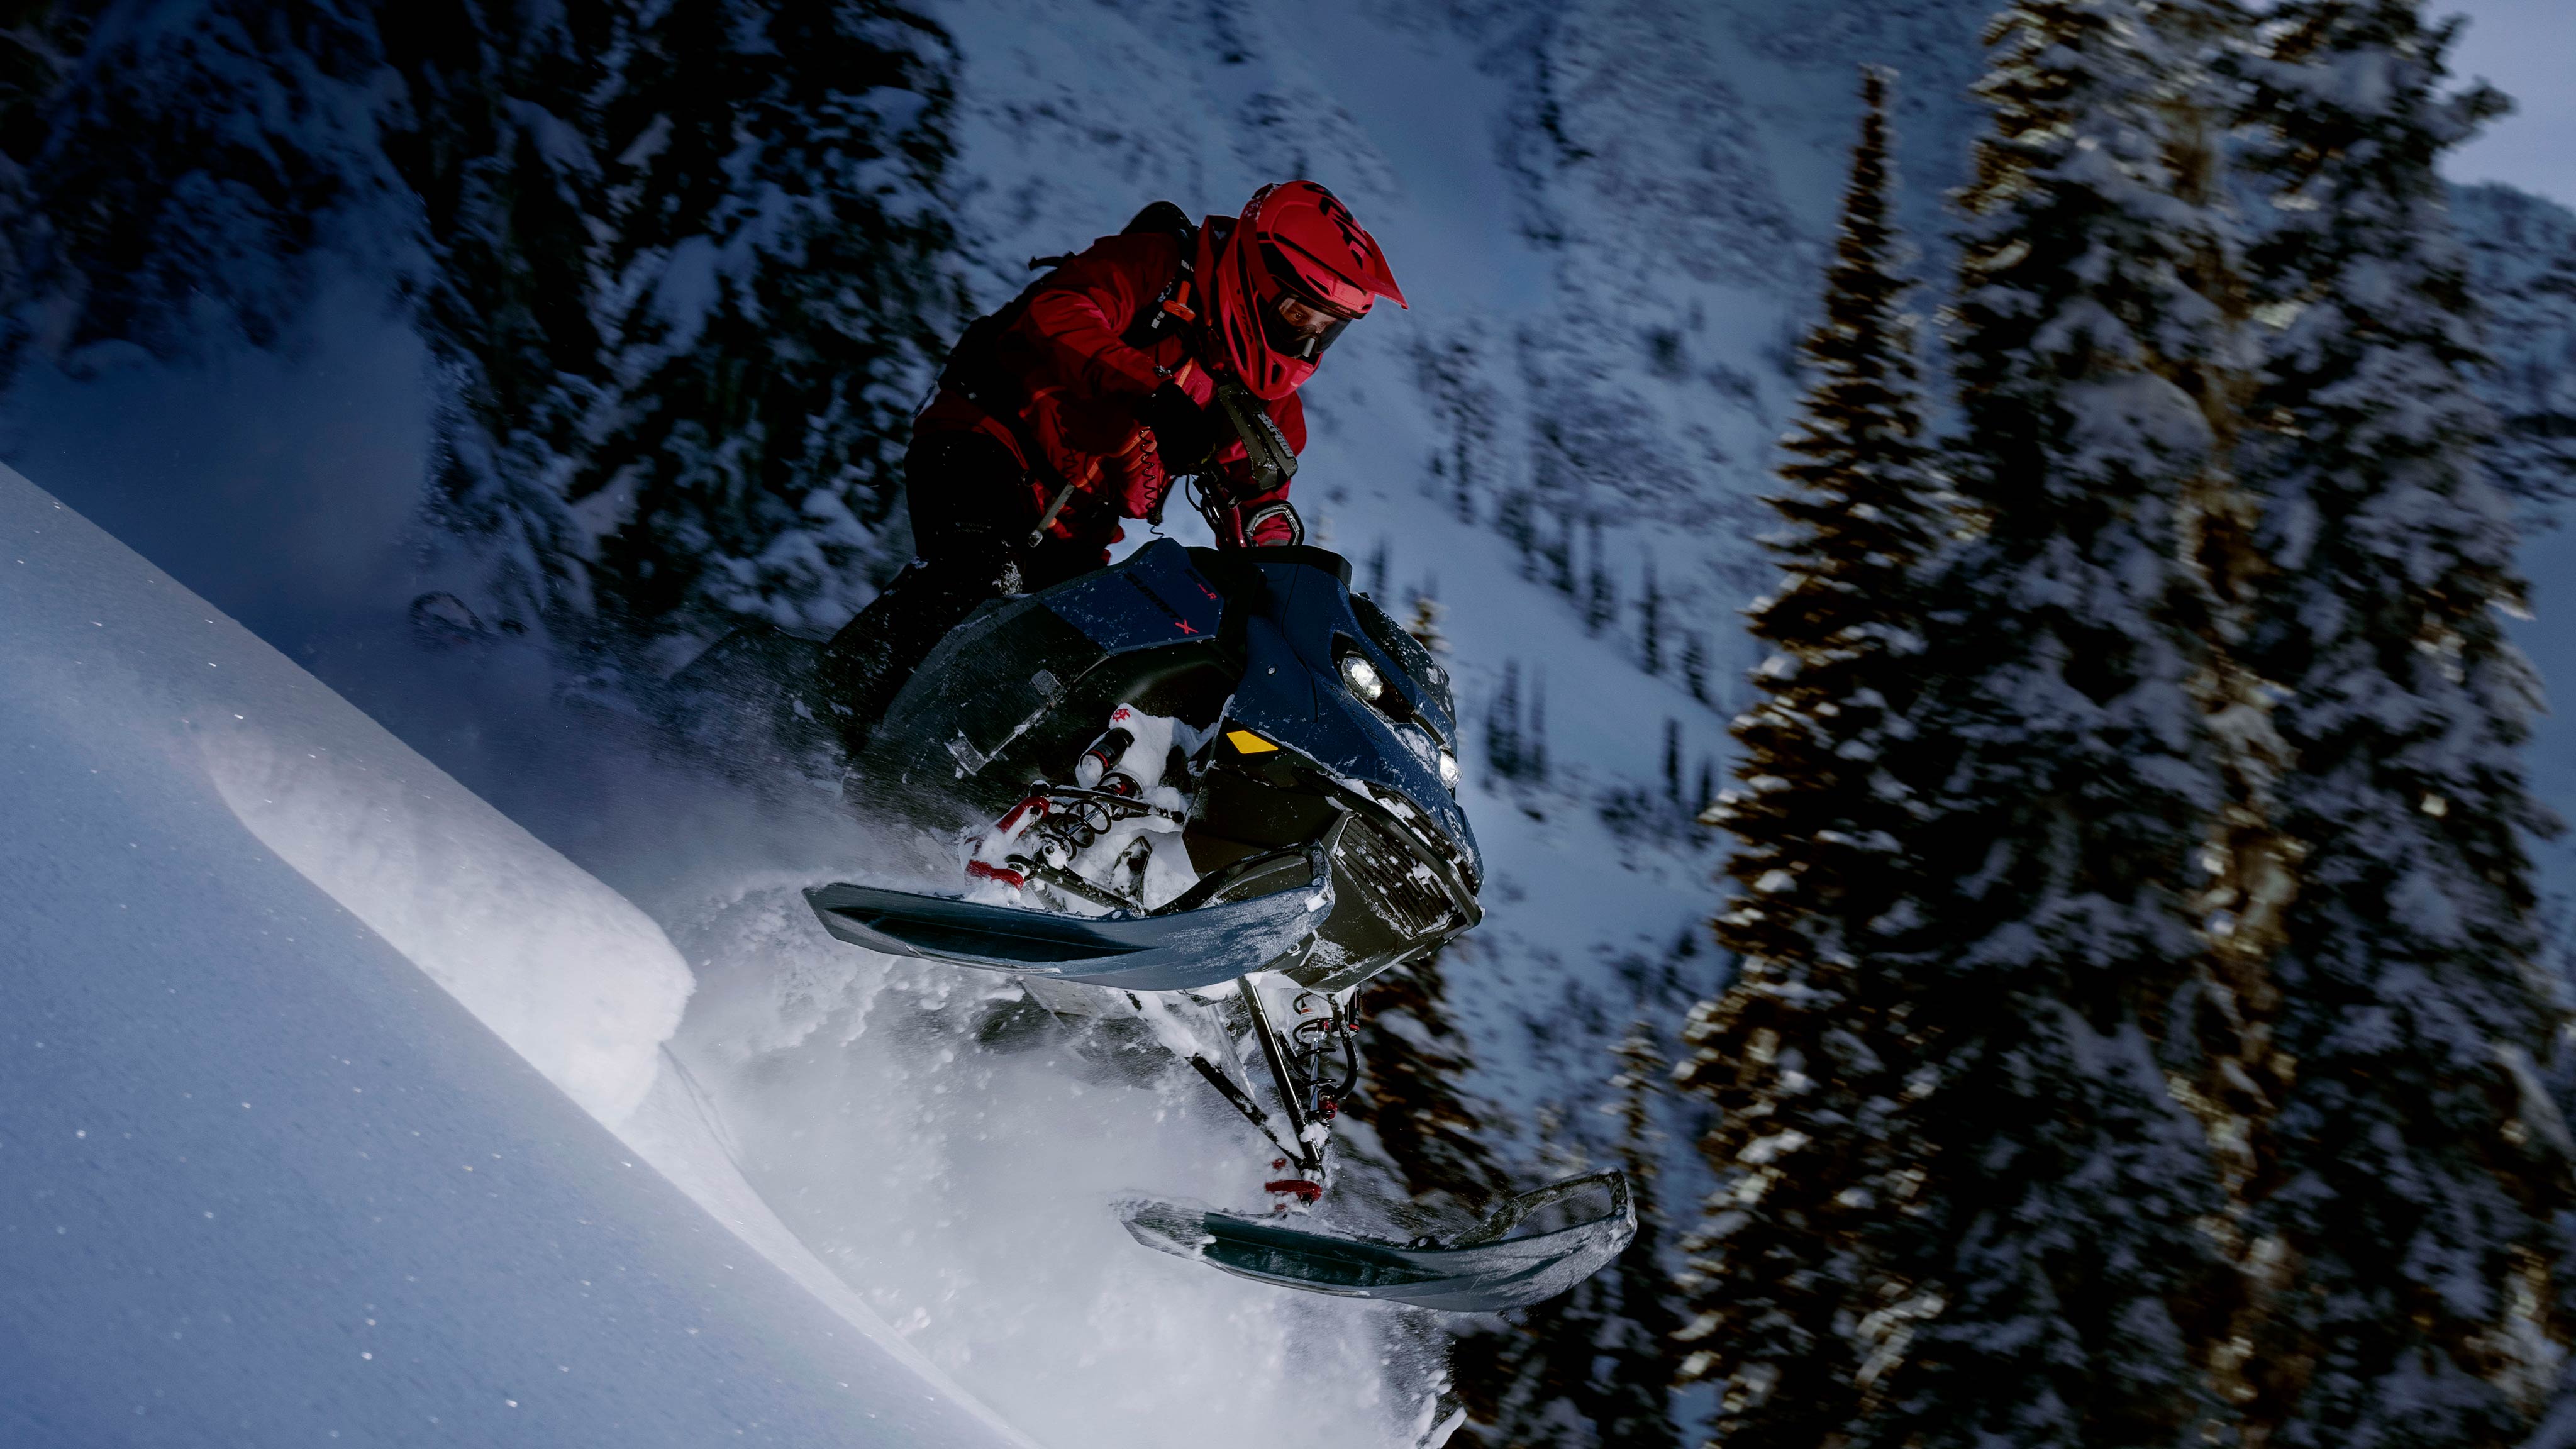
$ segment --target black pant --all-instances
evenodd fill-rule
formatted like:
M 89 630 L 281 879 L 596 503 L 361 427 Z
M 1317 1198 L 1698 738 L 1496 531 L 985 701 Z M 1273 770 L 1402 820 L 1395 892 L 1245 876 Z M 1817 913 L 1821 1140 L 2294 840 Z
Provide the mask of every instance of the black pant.
M 901 689 L 941 640 L 980 605 L 1009 591 L 1040 588 L 1098 567 L 1099 546 L 1055 539 L 1031 546 L 1039 515 L 1027 474 L 1002 444 L 982 433 L 942 431 L 917 435 L 906 457 L 906 495 L 918 556 L 827 644 L 819 667 L 815 700 L 854 756 Z

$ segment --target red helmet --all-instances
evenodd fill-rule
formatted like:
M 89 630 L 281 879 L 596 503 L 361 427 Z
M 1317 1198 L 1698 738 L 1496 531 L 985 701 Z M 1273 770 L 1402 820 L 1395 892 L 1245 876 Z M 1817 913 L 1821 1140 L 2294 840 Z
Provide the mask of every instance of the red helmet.
M 1322 352 L 1381 295 L 1407 306 L 1376 241 L 1329 190 L 1309 180 L 1267 185 L 1253 195 L 1237 223 L 1219 238 L 1220 224 L 1203 228 L 1199 267 L 1224 359 L 1249 391 L 1266 400 L 1283 399 L 1311 375 Z

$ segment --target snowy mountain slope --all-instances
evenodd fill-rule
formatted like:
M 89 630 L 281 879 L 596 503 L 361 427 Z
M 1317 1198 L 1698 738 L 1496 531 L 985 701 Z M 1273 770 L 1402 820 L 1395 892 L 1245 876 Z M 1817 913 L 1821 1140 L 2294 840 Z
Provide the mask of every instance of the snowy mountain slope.
M 1025 1443 L 922 1366 L 861 1310 L 835 1312 L 751 1249 L 566 1098 L 622 1115 L 636 1107 L 689 982 L 652 922 L 459 788 L 263 644 L 13 472 L 0 477 L 0 819 L 0 918 L 8 944 L 11 1042 L 0 1067 L 0 1143 L 10 1188 L 0 1209 L 0 1438 L 14 1444 L 281 1442 L 695 1444 L 713 1440 L 958 1445 Z M 653 1140 L 686 1156 L 688 1136 L 657 1123 Z

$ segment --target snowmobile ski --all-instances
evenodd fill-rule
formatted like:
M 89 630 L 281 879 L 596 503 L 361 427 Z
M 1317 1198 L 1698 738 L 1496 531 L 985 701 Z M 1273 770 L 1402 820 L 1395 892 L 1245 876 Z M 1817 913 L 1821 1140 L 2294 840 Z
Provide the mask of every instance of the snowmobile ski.
M 1150 1199 L 1121 1205 L 1121 1219 L 1138 1243 L 1259 1282 L 1336 1296 L 1378 1299 L 1449 1312 L 1493 1312 L 1535 1303 L 1567 1290 L 1614 1260 L 1635 1235 L 1635 1211 L 1626 1177 L 1616 1170 L 1563 1180 L 1507 1201 L 1473 1228 L 1445 1241 L 1425 1239 L 1405 1244 L 1320 1231 L 1283 1216 L 1250 1217 Z M 1607 1194 L 1607 1210 L 1554 1229 L 1507 1237 L 1535 1215 L 1597 1190 Z
M 1300 849 L 1311 865 L 1308 885 L 1235 901 L 1201 904 L 1212 891 L 1194 890 L 1152 914 L 1082 917 L 839 883 L 807 889 L 807 900 L 828 932 L 844 942 L 885 953 L 979 968 L 1138 991 L 1183 991 L 1211 986 L 1263 969 L 1306 944 L 1333 909 L 1334 891 L 1327 844 Z

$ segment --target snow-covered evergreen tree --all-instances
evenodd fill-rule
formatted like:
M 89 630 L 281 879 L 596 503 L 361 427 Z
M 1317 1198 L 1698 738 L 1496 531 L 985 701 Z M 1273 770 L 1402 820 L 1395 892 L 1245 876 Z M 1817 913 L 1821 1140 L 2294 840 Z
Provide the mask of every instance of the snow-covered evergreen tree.
M 1679 1348 L 1673 1337 L 1680 1320 L 1661 1251 L 1668 1234 L 1657 1190 L 1660 1144 L 1653 1113 L 1666 1070 L 1644 1021 L 1636 1023 L 1613 1051 L 1621 1069 L 1609 1082 L 1618 1095 L 1607 1108 L 1619 1122 L 1614 1157 L 1629 1179 L 1638 1217 L 1638 1235 L 1616 1263 L 1564 1294 L 1462 1334 L 1453 1350 L 1454 1391 L 1470 1416 L 1449 1442 L 1459 1449 L 1676 1449 L 1682 1440 L 1671 1401 Z M 1584 1171 L 1589 1158 L 1553 1109 L 1541 1132 L 1551 1140 L 1547 1167 L 1558 1176 Z
M 39 272 L 46 264 L 44 237 L 32 233 L 43 226 L 37 174 L 50 133 L 53 109 L 71 79 L 88 30 L 88 13 L 60 3 L 23 3 L 10 5 L 0 26 L 0 380 L 13 376 L 26 355 L 33 319 L 20 310 L 43 285 Z
M 1895 1202 L 1888 1120 L 1903 1092 L 1901 992 L 1883 929 L 1888 912 L 1907 896 L 1914 804 L 1902 769 L 1922 647 L 1918 569 L 1939 539 L 1940 504 L 1925 442 L 1898 238 L 1891 227 L 1887 78 L 1864 76 L 1865 111 L 1821 322 L 1804 346 L 1816 374 L 1782 474 L 1791 488 L 1771 500 L 1789 526 L 1771 541 L 1786 571 L 1779 588 L 1750 611 L 1750 629 L 1776 652 L 1755 674 L 1758 703 L 1736 721 L 1738 783 L 1707 814 L 1738 837 L 1729 869 L 1740 887 L 1717 932 L 1740 959 L 1736 983 L 1692 1013 L 1681 1079 L 1713 1099 L 1719 1120 L 1701 1146 L 1718 1180 L 1703 1226 L 1692 1237 L 1688 1376 L 1722 1384 L 1717 1434 L 1725 1444 L 1818 1444 L 1856 1416 L 1868 1382 L 1859 1323 L 1905 1294 L 1870 1268 L 1864 1238 Z
M 2298 763 L 2280 784 L 2284 823 L 2309 847 L 2274 971 L 2283 995 L 2273 1040 L 2287 1079 L 2263 1157 L 2255 1224 L 2277 1262 L 2251 1354 L 2249 1424 L 2277 1444 L 2355 1446 L 2519 1443 L 2560 1354 L 2570 1301 L 2553 1286 L 2552 1215 L 2569 1210 L 2565 1130 L 2538 1087 L 2537 1069 L 2566 1018 L 2559 992 L 2540 970 L 2523 834 L 2549 828 L 2518 760 L 2538 688 L 2499 617 L 2521 600 L 2510 511 L 2482 468 L 2497 422 L 2475 391 L 2486 363 L 2436 161 L 2499 103 L 2491 91 L 2440 92 L 2452 26 L 2425 23 L 2418 0 L 2294 0 L 2276 10 L 2255 113 L 2269 133 L 2254 159 L 2274 192 L 2275 221 L 2255 254 L 2258 294 L 2273 325 L 2252 463 L 2271 500 L 2267 540 L 2279 569 L 2265 597 L 2261 666 L 2285 693 L 2276 715 Z
M 1434 656 L 1450 653 L 1450 646 L 1440 623 L 1445 611 L 1437 597 L 1429 591 L 1413 595 L 1411 602 L 1411 615 L 1404 625 L 1406 632 Z
M 474 545 L 484 611 L 594 644 L 712 631 L 745 614 L 812 629 L 835 625 L 869 594 L 904 542 L 890 521 L 908 418 L 960 309 L 940 202 L 953 54 L 942 33 L 892 0 L 801 6 L 774 0 L 432 0 L 404 6 L 133 0 L 133 4 L 31 6 L 0 51 L 0 209 L 8 218 L 6 359 L 33 349 L 74 363 L 97 341 L 184 353 L 213 325 L 265 347 L 285 337 L 333 256 L 361 280 L 394 280 L 439 364 L 439 440 L 430 513 Z
M 631 27 L 627 8 L 613 0 L 574 0 L 566 5 L 393 6 L 379 18 L 385 55 L 401 87 L 383 123 L 384 147 L 413 205 L 427 263 L 410 283 L 415 321 L 440 366 L 438 443 L 429 480 L 430 514 L 447 530 L 472 542 L 484 579 L 481 602 L 499 619 L 524 625 L 587 618 L 596 605 L 588 566 L 595 550 L 564 494 L 572 469 L 590 446 L 591 420 L 615 393 L 597 308 L 600 235 L 606 207 L 595 105 Z
M 568 497 L 615 499 L 619 525 L 600 547 L 599 578 L 629 620 L 653 630 L 693 621 L 718 628 L 747 615 L 818 630 L 838 626 L 909 556 L 909 539 L 886 540 L 912 414 L 947 345 L 962 299 L 944 264 L 954 242 L 936 191 L 948 156 L 949 42 L 933 26 L 890 0 L 813 5 L 784 0 L 677 0 L 647 9 L 602 117 L 610 214 L 615 411 L 570 483 Z
M 793 6 L 769 0 L 686 0 L 660 6 L 593 0 L 497 11 L 481 28 L 387 27 L 412 98 L 406 177 L 423 199 L 437 264 L 424 289 L 424 329 L 450 369 L 453 404 L 439 493 L 446 522 L 485 543 L 504 600 L 591 638 L 713 631 L 744 615 L 815 629 L 836 625 L 874 590 L 903 541 L 886 537 L 909 415 L 959 304 L 943 263 L 952 238 L 932 204 L 947 155 L 948 43 L 927 23 L 893 3 Z
M 1474 1066 L 1463 1031 L 1452 1016 L 1441 952 L 1394 966 L 1369 981 L 1356 1000 L 1363 1079 L 1342 1115 L 1362 1130 L 1351 1132 L 1351 1154 L 1362 1176 L 1378 1177 L 1381 1194 L 1419 1208 L 1418 1220 L 1428 1223 L 1478 1210 L 1501 1191 L 1506 1180 L 1495 1153 L 1495 1108 L 1476 1099 L 1465 1084 Z
M 11 310 L 6 360 L 13 365 L 28 347 L 78 367 L 91 344 L 116 343 L 168 357 L 189 352 L 211 331 L 266 346 L 282 341 L 313 295 L 326 246 L 381 264 L 392 258 L 360 218 L 389 181 L 370 123 L 379 63 L 371 10 L 330 0 L 120 0 L 113 3 L 13 5 L 13 71 L 6 106 L 8 276 L 0 281 L 0 302 Z
M 2249 1396 L 2242 1343 L 2263 1310 L 2258 1286 L 2277 1268 L 2250 1222 L 2261 1148 L 2278 1104 L 2283 1066 L 2271 1038 L 2281 994 L 2271 972 L 2302 849 L 2282 825 L 2276 783 L 2290 756 L 2270 719 L 2275 691 L 2250 658 L 2260 592 L 2272 569 L 2259 540 L 2261 500 L 2239 475 L 2238 455 L 2256 375 L 2248 293 L 2228 157 L 2243 108 L 2242 68 L 2252 40 L 2248 18 L 2231 4 L 2163 6 L 2157 13 L 2163 39 L 2181 62 L 2165 101 L 2167 176 L 2175 199 L 2214 223 L 2192 229 L 2176 262 L 2179 279 L 2211 310 L 2208 345 L 2162 361 L 2160 371 L 2194 401 L 2210 433 L 2210 449 L 2181 492 L 2180 549 L 2194 566 L 2202 647 L 2190 687 L 2214 747 L 2221 796 L 2204 822 L 2191 910 L 2201 925 L 2202 960 L 2160 1022 L 2169 1086 L 2198 1119 L 2224 1198 L 2224 1216 L 2208 1226 L 2238 1274 L 2225 1324 L 2213 1312 L 2201 1329 L 2211 1341 L 2195 1349 L 2222 1401 L 2241 1405 Z
M 1911 1067 L 1904 1134 L 1924 1176 L 1915 1213 L 1902 1219 L 1891 1276 L 1942 1304 L 1883 1374 L 1860 1441 L 1888 1445 L 2192 1445 L 2224 1432 L 2229 1407 L 2215 1387 L 2234 1295 L 2225 1246 L 2203 1225 L 2225 1222 L 2225 1199 L 2200 1120 L 2175 1096 L 2161 1048 L 2175 998 L 2205 967 L 2195 894 L 2209 824 L 2231 797 L 2228 763 L 2202 702 L 2216 638 L 2189 523 L 2206 504 L 2220 441 L 2205 395 L 2240 347 L 2208 268 L 2231 251 L 2229 218 L 2198 180 L 2211 127 L 2205 52 L 2236 23 L 2224 5 L 2137 0 L 2025 0 L 1996 18 L 1981 96 L 1993 114 L 1964 203 L 1954 349 L 1964 431 L 1955 478 L 1978 529 L 1949 559 L 1927 663 L 1940 683 L 1921 723 L 1955 753 L 1928 794 L 1923 838 L 1941 843 L 1919 901 L 1905 913 L 1925 956 L 1907 997 Z
M 1621 1069 L 1610 1084 L 1619 1092 L 1618 1162 L 1629 1180 L 1638 1218 L 1637 1236 L 1609 1271 L 1616 1291 L 1616 1310 L 1606 1314 L 1596 1343 L 1594 1419 L 1602 1445 L 1615 1449 L 1676 1449 L 1682 1440 L 1671 1403 L 1684 1350 L 1676 1337 L 1683 1320 L 1663 1253 L 1672 1235 L 1661 1189 L 1663 1136 L 1655 1125 L 1655 1107 L 1670 1073 L 1648 1022 L 1636 1022 L 1616 1050 Z

